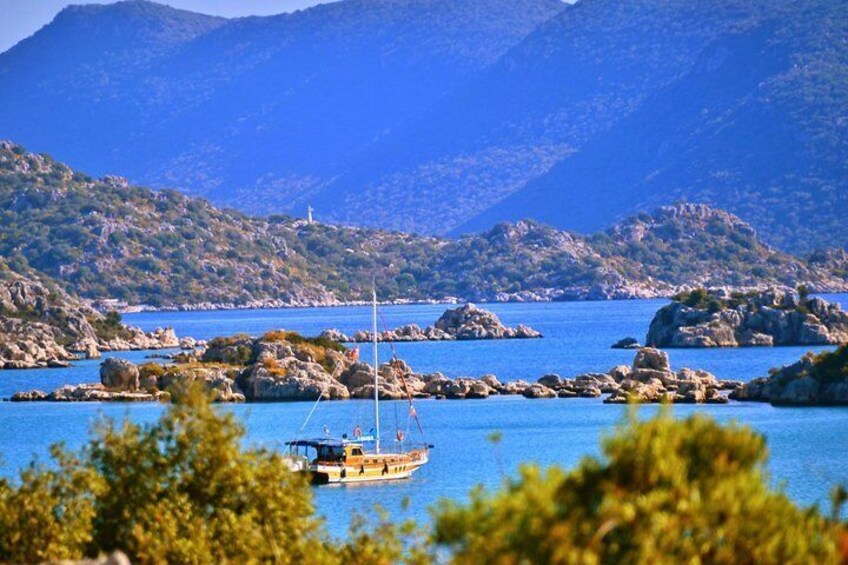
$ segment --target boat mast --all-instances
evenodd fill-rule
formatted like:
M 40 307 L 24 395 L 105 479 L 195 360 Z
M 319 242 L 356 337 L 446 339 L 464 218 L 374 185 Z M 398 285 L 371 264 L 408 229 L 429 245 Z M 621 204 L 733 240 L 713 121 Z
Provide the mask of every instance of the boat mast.
M 374 408 L 375 412 L 374 416 L 375 422 L 375 449 L 376 453 L 380 453 L 380 425 L 378 375 L 378 342 L 377 331 L 378 331 L 377 314 L 376 283 L 374 282 L 372 289 L 372 318 L 373 361 L 374 377 Z

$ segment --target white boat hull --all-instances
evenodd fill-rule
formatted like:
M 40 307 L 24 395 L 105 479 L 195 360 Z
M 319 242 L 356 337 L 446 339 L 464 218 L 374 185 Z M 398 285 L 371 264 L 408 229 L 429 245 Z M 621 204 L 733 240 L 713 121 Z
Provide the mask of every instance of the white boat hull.
M 428 459 L 424 456 L 417 459 L 383 466 L 376 465 L 363 466 L 314 464 L 307 467 L 305 471 L 311 474 L 313 484 L 346 484 L 380 482 L 409 479 Z

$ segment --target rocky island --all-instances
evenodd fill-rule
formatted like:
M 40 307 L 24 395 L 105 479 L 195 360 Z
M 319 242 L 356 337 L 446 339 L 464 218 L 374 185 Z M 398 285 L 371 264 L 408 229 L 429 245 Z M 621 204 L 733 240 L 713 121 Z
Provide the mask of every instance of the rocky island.
M 111 358 L 102 362 L 99 383 L 63 386 L 49 393 L 37 390 L 16 393 L 12 401 L 145 401 L 168 400 L 171 385 L 193 381 L 201 382 L 216 402 L 270 402 L 315 400 L 321 395 L 328 400 L 369 399 L 374 397 L 373 367 L 359 360 L 355 351 L 325 337 L 308 338 L 294 332 L 278 330 L 256 338 L 245 335 L 214 338 L 205 348 L 180 354 L 169 364 L 148 363 L 138 366 L 126 360 Z M 606 403 L 639 402 L 727 402 L 721 391 L 735 389 L 740 383 L 720 381 L 709 373 L 684 369 L 676 373 L 671 370 L 666 353 L 650 348 L 638 349 L 633 366 L 618 366 L 606 373 L 588 373 L 570 379 L 554 374 L 545 375 L 533 383 L 521 380 L 503 383 L 494 375 L 450 378 L 439 372 L 417 374 L 402 360 L 395 359 L 379 366 L 378 394 L 381 399 L 396 400 L 407 398 L 481 399 L 494 395 L 521 395 L 527 398 L 548 398 L 597 397 L 607 393 Z
M 417 324 L 408 324 L 392 330 L 386 330 L 378 334 L 377 340 L 385 342 L 408 342 L 431 341 L 540 338 L 543 334 L 521 323 L 514 328 L 505 326 L 494 313 L 478 307 L 474 304 L 469 303 L 458 308 L 446 310 L 434 324 L 423 329 Z M 329 340 L 343 343 L 348 342 L 372 342 L 372 332 L 361 330 L 349 336 L 335 329 L 322 331 L 321 336 Z
M 832 304 L 819 297 L 810 298 L 804 286 L 796 290 L 775 287 L 767 290 L 745 293 L 729 291 L 725 289 L 698 289 L 676 295 L 671 303 L 658 311 L 652 321 L 646 339 L 646 345 L 657 347 L 729 347 L 750 346 L 829 345 L 848 343 L 848 314 L 837 304 Z
M 165 328 L 146 333 L 137 328 L 124 325 L 116 313 L 105 315 L 95 311 L 57 287 L 43 283 L 35 278 L 28 278 L 12 272 L 0 261 L 0 369 L 21 369 L 51 367 L 64 367 L 81 356 L 87 358 L 99 358 L 104 351 L 155 349 L 178 347 L 180 342 L 171 328 Z
M 832 405 L 848 405 L 848 346 L 842 346 L 835 351 L 816 354 L 809 352 L 796 362 L 778 369 L 773 369 L 768 377 L 756 378 L 733 392 L 731 398 L 742 401 L 768 402 L 775 405 L 813 406 Z

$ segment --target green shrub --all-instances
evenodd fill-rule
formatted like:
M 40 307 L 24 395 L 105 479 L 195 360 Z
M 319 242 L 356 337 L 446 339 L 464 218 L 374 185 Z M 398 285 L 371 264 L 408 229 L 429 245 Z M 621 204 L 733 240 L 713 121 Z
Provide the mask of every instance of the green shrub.
M 767 456 L 763 437 L 737 425 L 723 426 L 700 414 L 678 422 L 666 415 L 649 421 L 629 423 L 604 442 L 602 458 L 587 458 L 572 472 L 554 468 L 544 472 L 534 466 L 523 467 L 521 474 L 498 493 L 474 492 L 469 503 L 444 502 L 437 511 L 435 540 L 450 552 L 457 563 L 837 563 L 838 527 L 812 509 L 801 510 L 781 492 L 771 490 L 763 468 Z
M 252 338 L 246 334 L 238 334 L 228 337 L 217 337 L 210 340 L 207 348 L 202 357 L 202 360 L 208 362 L 225 362 L 234 365 L 244 366 L 253 363 L 255 360 Z
M 813 372 L 814 378 L 826 383 L 838 382 L 844 380 L 848 380 L 848 345 L 843 345 L 834 351 L 824 352 L 815 356 L 813 360 L 814 365 Z
M 118 550 L 125 552 L 133 563 L 389 563 L 408 549 L 398 536 L 403 533 L 394 527 L 371 532 L 359 531 L 350 544 L 339 544 L 328 539 L 314 513 L 311 492 L 300 476 L 290 473 L 280 455 L 267 451 L 240 447 L 245 431 L 232 414 L 213 410 L 195 386 L 166 411 L 156 423 L 144 425 L 106 421 L 95 429 L 93 438 L 79 453 L 71 454 L 58 447 L 52 449 L 57 466 L 32 466 L 22 473 L 19 485 L 0 479 L 0 561 L 28 563 L 80 558 Z
M 0 561 L 25 563 L 75 559 L 121 549 L 136 563 L 208 563 L 423 564 L 435 562 L 474 563 L 837 563 L 848 554 L 848 535 L 838 520 L 840 506 L 848 497 L 844 489 L 835 490 L 833 518 L 827 519 L 814 508 L 801 510 L 781 492 L 771 489 L 764 468 L 766 453 L 764 437 L 736 425 L 723 426 L 700 414 L 678 422 L 665 414 L 644 422 L 631 420 L 603 442 L 603 457 L 588 457 L 570 472 L 555 467 L 545 472 L 528 465 L 499 492 L 473 491 L 469 502 L 444 502 L 434 510 L 434 530 L 428 539 L 414 523 L 392 524 L 383 513 L 372 530 L 363 519 L 355 519 L 347 542 L 331 540 L 314 514 L 311 492 L 301 477 L 290 473 L 281 457 L 271 451 L 242 448 L 245 431 L 231 412 L 213 410 L 197 385 L 175 392 L 175 401 L 154 424 L 101 422 L 84 448 L 74 453 L 54 446 L 52 465 L 30 465 L 15 483 L 0 478 Z
M 672 300 L 682 303 L 692 308 L 700 309 L 704 309 L 712 313 L 719 312 L 728 305 L 724 301 L 712 295 L 704 288 L 699 288 L 691 291 L 683 291 L 673 296 Z
M 124 339 L 131 339 L 133 335 L 123 323 L 121 315 L 115 311 L 111 311 L 102 317 L 90 317 L 89 320 L 97 336 L 104 341 L 111 341 L 117 338 Z
M 142 364 L 138 367 L 140 380 L 144 380 L 151 377 L 158 379 L 158 378 L 166 374 L 166 369 L 162 364 L 151 362 Z
M 82 557 L 93 542 L 92 525 L 95 512 L 95 500 L 102 487 L 102 482 L 92 467 L 84 464 L 58 446 L 54 446 L 50 451 L 56 464 L 52 468 L 34 463 L 21 472 L 19 483 L 14 485 L 5 479 L 0 479 L 0 562 L 31 563 Z
M 59 472 L 44 468 L 32 468 L 21 477 L 21 485 L 15 488 L 4 482 L 1 500 L 4 538 L 0 539 L 0 560 L 26 562 L 79 557 L 117 549 L 127 552 L 133 562 L 191 562 L 274 556 L 271 539 L 287 546 L 293 556 L 304 556 L 316 528 L 308 495 L 295 478 L 285 473 L 277 457 L 260 451 L 241 451 L 238 442 L 244 432 L 231 415 L 217 416 L 196 393 L 183 404 L 173 406 L 155 425 L 143 426 L 126 422 L 120 426 L 108 421 L 97 428 L 95 436 L 76 458 L 56 448 L 53 455 L 66 462 Z M 40 526 L 21 537 L 20 526 L 37 522 Z

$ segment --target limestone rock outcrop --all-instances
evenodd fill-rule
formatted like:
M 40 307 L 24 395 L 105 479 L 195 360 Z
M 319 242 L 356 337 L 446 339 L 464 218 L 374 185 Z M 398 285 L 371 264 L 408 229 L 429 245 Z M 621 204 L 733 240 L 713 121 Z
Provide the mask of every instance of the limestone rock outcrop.
M 553 390 L 539 383 L 535 383 L 526 388 L 521 394 L 526 398 L 555 398 L 558 394 Z
M 5 280 L 0 280 L 0 369 L 21 369 L 65 366 L 79 356 L 98 359 L 103 351 L 155 349 L 176 347 L 180 344 L 172 328 L 161 328 L 148 332 L 121 324 L 118 316 L 105 316 L 70 296 L 59 288 L 49 286 L 35 279 L 30 279 L 4 271 Z
M 604 403 L 625 403 L 630 402 L 725 403 L 729 399 L 720 391 L 736 389 L 740 384 L 733 381 L 721 381 L 706 371 L 696 371 L 686 368 L 676 372 L 672 370 L 667 353 L 653 348 L 640 348 L 636 353 L 632 366 L 616 366 L 606 373 L 585 373 L 572 378 L 563 378 L 556 374 L 549 374 L 542 377 L 535 384 L 523 387 L 520 393 L 529 398 L 542 398 L 556 396 L 563 398 L 592 398 L 609 395 L 604 399 Z
M 338 400 L 350 398 L 350 393 L 346 387 L 335 379 L 318 364 L 299 360 L 293 357 L 280 359 L 271 367 L 261 364 L 255 364 L 241 375 L 237 381 L 247 400 L 256 402 L 281 401 L 315 400 L 322 394 L 325 399 Z
M 848 343 L 848 313 L 842 311 L 839 304 L 831 304 L 818 297 L 807 299 L 791 289 L 773 288 L 763 292 L 746 294 L 732 293 L 722 289 L 706 291 L 693 291 L 659 310 L 651 323 L 646 340 L 648 346 L 663 347 L 723 347 L 789 345 L 827 345 Z
M 705 371 L 685 368 L 677 372 L 672 371 L 667 353 L 650 347 L 646 347 L 638 350 L 632 366 L 629 371 L 619 368 L 613 369 L 609 374 L 614 380 L 617 376 L 619 388 L 603 401 L 609 403 L 625 403 L 629 401 L 648 402 L 698 403 L 726 403 L 729 399 L 719 391 L 735 388 L 739 383 L 727 381 L 720 381 L 713 375 Z
M 0 369 L 16 369 L 39 368 L 57 366 L 63 366 L 68 362 L 76 359 L 76 355 L 70 352 L 62 343 L 62 332 L 51 325 L 37 322 L 26 322 L 22 320 L 11 318 L 0 318 Z
M 100 384 L 82 384 L 78 385 L 64 385 L 49 393 L 40 391 L 18 392 L 9 399 L 14 402 L 39 401 L 64 402 L 102 402 L 106 401 L 119 402 L 147 402 L 168 399 L 167 393 L 159 392 L 153 393 L 142 391 L 111 390 Z
M 799 361 L 772 371 L 770 376 L 754 379 L 730 394 L 734 400 L 766 402 L 777 405 L 848 405 L 848 346 L 842 346 L 836 351 L 819 354 L 807 353 Z
M 641 346 L 636 338 L 631 337 L 627 337 L 619 340 L 612 345 L 611 348 L 616 349 L 639 349 Z
M 463 340 L 510 339 L 540 338 L 543 334 L 522 323 L 515 327 L 506 327 L 494 313 L 469 303 L 461 307 L 446 310 L 433 326 L 428 326 L 422 329 L 418 324 L 408 324 L 392 330 L 386 330 L 379 333 L 377 341 L 404 342 Z M 372 340 L 371 332 L 360 330 L 349 336 L 337 329 L 329 329 L 322 332 L 320 337 L 337 342 L 368 342 Z
M 498 317 L 493 313 L 470 303 L 458 308 L 446 310 L 436 322 L 434 327 L 460 340 L 473 339 L 533 338 L 541 337 L 540 333 L 525 325 L 521 324 L 514 328 L 504 326 Z
M 139 389 L 139 369 L 135 364 L 127 360 L 118 358 L 109 358 L 101 363 L 99 374 L 101 383 L 105 387 L 112 389 L 119 389 L 129 391 L 135 391 Z
M 62 387 L 51 393 L 36 390 L 15 394 L 13 401 L 55 400 L 164 400 L 174 385 L 197 381 L 219 402 L 256 402 L 313 401 L 321 397 L 328 400 L 373 399 L 375 394 L 374 367 L 358 360 L 355 352 L 323 338 L 307 338 L 292 332 L 274 331 L 257 338 L 243 335 L 212 339 L 203 353 L 173 355 L 168 364 L 147 363 L 139 367 L 124 359 L 108 358 L 100 366 L 101 383 Z M 382 400 L 399 400 L 407 398 L 483 399 L 495 395 L 520 395 L 532 399 L 555 398 L 596 398 L 606 395 L 604 402 L 727 402 L 727 397 L 719 391 L 735 389 L 739 383 L 719 380 L 707 372 L 685 369 L 673 372 L 667 353 L 653 348 L 641 348 L 636 353 L 632 366 L 617 366 L 605 373 L 585 373 L 572 378 L 564 378 L 554 373 L 544 375 L 535 382 L 520 380 L 503 382 L 490 373 L 479 378 L 463 377 L 450 378 L 441 373 L 417 373 L 403 361 L 395 359 L 378 366 L 376 395 Z

